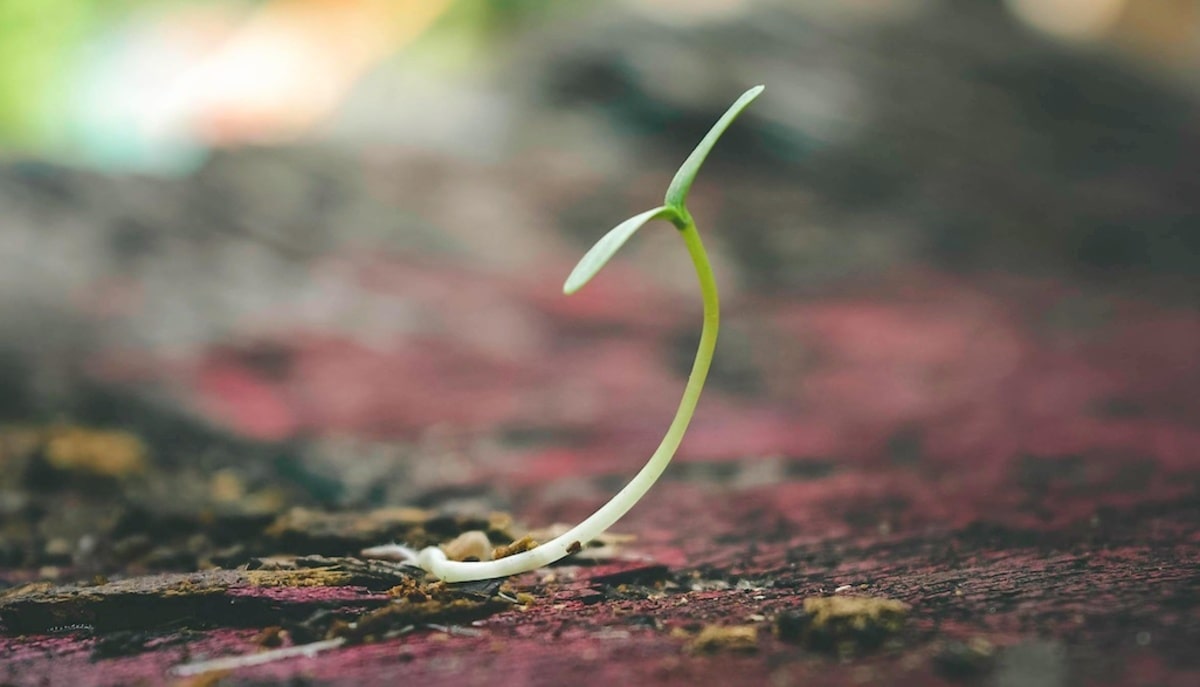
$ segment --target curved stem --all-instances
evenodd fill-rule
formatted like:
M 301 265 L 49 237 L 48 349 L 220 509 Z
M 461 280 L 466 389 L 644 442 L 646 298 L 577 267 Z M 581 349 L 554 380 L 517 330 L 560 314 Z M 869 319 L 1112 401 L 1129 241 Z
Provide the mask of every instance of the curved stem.
M 693 220 L 686 211 L 680 208 L 678 217 L 673 219 L 690 253 L 698 278 L 704 305 L 703 325 L 697 352 L 678 410 L 659 446 L 645 465 L 627 485 L 596 512 L 567 532 L 528 551 L 493 561 L 473 562 L 449 561 L 439 547 L 429 547 L 419 552 L 416 563 L 448 583 L 488 579 L 518 574 L 539 568 L 561 559 L 602 534 L 633 507 L 648 491 L 662 474 L 677 450 L 693 415 L 709 370 L 716 343 L 719 323 L 719 302 L 717 289 L 709 261 Z

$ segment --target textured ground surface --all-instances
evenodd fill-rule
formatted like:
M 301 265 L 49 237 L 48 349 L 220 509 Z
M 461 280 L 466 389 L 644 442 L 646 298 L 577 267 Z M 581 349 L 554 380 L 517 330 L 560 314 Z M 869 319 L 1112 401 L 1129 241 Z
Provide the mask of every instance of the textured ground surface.
M 636 538 L 586 550 L 587 558 L 513 580 L 508 587 L 413 593 L 408 570 L 343 558 L 378 540 L 437 541 L 478 526 L 501 542 L 524 529 L 583 517 L 632 473 L 668 417 L 690 342 L 694 307 L 630 278 L 566 306 L 517 284 L 487 282 L 457 290 L 463 299 L 493 293 L 543 336 L 518 355 L 471 351 L 451 308 L 438 324 L 447 337 L 396 351 L 371 350 L 326 337 L 298 336 L 215 352 L 198 363 L 194 399 L 214 419 L 244 436 L 353 435 L 377 439 L 251 442 L 133 404 L 104 385 L 89 391 L 108 412 L 141 419 L 120 432 L 36 424 L 14 425 L 4 432 L 7 591 L 1 599 L 0 679 L 15 685 L 161 683 L 177 664 L 342 636 L 349 646 L 219 674 L 224 685 L 301 680 L 319 684 L 635 684 L 652 681 L 670 684 L 1194 684 L 1200 675 L 1194 647 L 1200 643 L 1200 483 L 1196 356 L 1200 319 L 1193 312 L 1117 296 L 1084 295 L 1046 282 L 951 279 L 906 273 L 896 283 L 828 299 L 731 302 L 724 360 L 679 461 L 652 494 L 617 529 Z M 845 627 L 804 612 L 805 599 L 834 595 L 903 601 L 898 617 L 853 613 Z M 437 276 L 400 265 L 393 278 L 418 281 L 437 294 Z M 616 311 L 622 288 L 637 293 L 644 308 Z M 336 516 L 321 515 L 325 492 L 341 494 Z M 519 525 L 486 513 L 493 508 L 512 510 Z M 375 629 L 348 631 L 337 619 Z M 439 513 L 478 513 L 480 521 Z M 370 623 L 360 615 L 390 608 Z

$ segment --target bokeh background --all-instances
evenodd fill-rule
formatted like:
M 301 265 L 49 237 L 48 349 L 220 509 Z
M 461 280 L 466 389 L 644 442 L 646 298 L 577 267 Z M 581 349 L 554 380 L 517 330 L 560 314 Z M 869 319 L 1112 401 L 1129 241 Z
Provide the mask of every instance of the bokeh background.
M 349 507 L 413 504 L 449 510 L 508 508 L 527 520 L 573 519 L 589 512 L 647 456 L 672 411 L 689 363 L 700 314 L 689 265 L 671 231 L 650 229 L 587 291 L 565 300 L 559 284 L 581 252 L 618 220 L 655 204 L 678 163 L 731 100 L 757 82 L 769 89 L 720 143 L 693 192 L 692 208 L 713 251 L 728 313 L 712 381 L 675 479 L 704 485 L 684 500 L 694 511 L 727 490 L 762 488 L 783 477 L 814 476 L 811 509 L 834 508 L 835 532 L 1012 517 L 1033 523 L 1085 517 L 1095 503 L 1075 507 L 1043 486 L 1110 485 L 1114 504 L 1161 486 L 1163 499 L 1193 488 L 1200 445 L 1200 280 L 1200 6 L 1190 0 L 1007 0 L 483 2 L 479 0 L 207 2 L 5 0 L 0 7 L 0 409 L 15 447 L 84 432 L 76 454 L 35 470 L 13 457 L 5 465 L 9 514 L 27 513 L 29 480 L 56 490 L 76 469 L 93 476 L 141 474 L 135 493 L 232 502 L 257 494 L 273 509 L 297 502 Z M 8 541 L 10 564 L 42 562 L 76 545 L 72 528 Z M 857 518 L 848 502 L 896 489 L 919 508 Z M 634 514 L 635 531 L 681 518 L 674 504 Z M 1004 491 L 1033 480 L 1036 499 Z

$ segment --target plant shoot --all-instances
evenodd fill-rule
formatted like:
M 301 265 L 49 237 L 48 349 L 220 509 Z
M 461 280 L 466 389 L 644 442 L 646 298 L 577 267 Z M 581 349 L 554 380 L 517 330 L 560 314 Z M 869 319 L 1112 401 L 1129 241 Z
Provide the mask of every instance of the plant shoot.
M 399 545 L 380 546 L 366 551 L 366 555 L 395 557 L 416 565 L 448 583 L 496 578 L 528 572 L 552 563 L 574 552 L 601 535 L 633 507 L 650 489 L 668 465 L 680 444 L 693 415 L 712 361 L 719 327 L 719 298 L 711 267 L 694 221 L 686 206 L 687 197 L 698 172 L 712 148 L 735 119 L 765 88 L 759 85 L 743 93 L 721 117 L 682 164 L 668 187 L 663 204 L 623 221 L 601 238 L 583 257 L 565 281 L 563 292 L 569 295 L 586 285 L 638 229 L 654 220 L 666 220 L 677 229 L 693 261 L 703 302 L 703 326 L 697 352 L 679 407 L 660 444 L 644 466 L 624 488 L 592 515 L 565 533 L 526 551 L 494 560 L 466 561 L 450 560 L 442 548 L 433 545 L 418 551 Z

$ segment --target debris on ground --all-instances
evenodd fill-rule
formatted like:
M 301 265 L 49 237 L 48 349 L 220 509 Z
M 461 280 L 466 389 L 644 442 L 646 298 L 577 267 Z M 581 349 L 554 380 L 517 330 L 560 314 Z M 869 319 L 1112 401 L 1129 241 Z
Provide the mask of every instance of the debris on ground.
M 758 650 L 758 631 L 755 625 L 737 625 L 733 626 L 707 625 L 687 644 L 686 649 L 689 654 L 703 654 L 725 652 L 750 653 Z
M 910 609 L 909 605 L 893 599 L 836 595 L 832 596 L 806 598 L 801 609 L 784 611 L 775 617 L 774 631 L 781 640 L 799 643 L 811 649 L 834 652 L 844 655 L 875 648 L 900 631 Z

